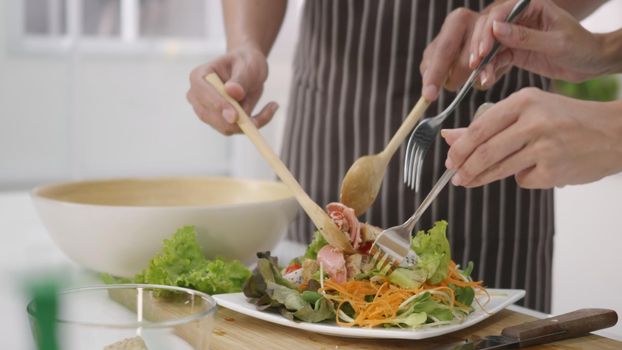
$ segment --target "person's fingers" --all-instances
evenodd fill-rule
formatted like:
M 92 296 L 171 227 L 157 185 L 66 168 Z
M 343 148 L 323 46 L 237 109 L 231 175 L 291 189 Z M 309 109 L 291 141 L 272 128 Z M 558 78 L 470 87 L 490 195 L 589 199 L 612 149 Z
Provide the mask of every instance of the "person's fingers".
M 197 101 L 195 96 L 189 93 L 187 96 L 190 103 L 196 115 L 204 122 L 211 126 L 218 131 L 225 135 L 229 135 L 242 132 L 236 124 L 232 124 L 227 122 L 217 113 L 204 107 Z
M 515 177 L 516 181 L 520 187 L 528 189 L 544 189 L 551 188 L 557 186 L 555 179 L 550 177 L 543 169 L 544 168 L 537 164 L 535 165 L 517 172 L 516 171 Z
M 478 48 L 478 57 L 481 61 L 492 49 L 495 42 L 495 38 L 493 34 L 493 23 L 498 22 L 505 22 L 508 15 L 518 0 L 514 1 L 506 1 L 497 6 L 495 6 L 490 10 L 480 33 Z
M 459 168 L 477 147 L 488 140 L 494 135 L 516 122 L 520 111 L 515 108 L 511 108 L 513 103 L 505 99 L 491 107 L 480 116 L 474 119 L 463 136 L 456 140 L 449 150 L 446 165 L 449 168 Z
M 443 25 L 440 32 L 435 40 L 435 47 L 429 59 L 429 63 L 426 67 L 422 85 L 422 94 L 425 99 L 429 101 L 434 101 L 438 96 L 440 88 L 445 80 L 450 69 L 459 56 L 467 30 L 466 30 L 470 19 L 469 17 L 475 16 L 475 13 L 465 8 L 461 8 L 454 11 L 448 16 Z
M 467 129 L 466 126 L 465 128 L 447 129 L 442 129 L 441 131 L 441 135 L 447 143 L 450 146 L 454 144 L 456 140 L 457 140 L 462 136 L 464 135 Z
M 468 67 L 468 54 L 469 54 L 467 50 L 461 49 L 460 57 L 457 57 L 453 65 L 450 69 L 445 82 L 444 86 L 447 90 L 452 91 L 457 91 L 464 83 L 468 78 L 472 71 Z
M 279 107 L 278 103 L 272 101 L 264 106 L 261 111 L 251 118 L 251 120 L 257 128 L 260 128 L 269 122 L 274 116 Z
M 499 52 L 484 69 L 476 81 L 475 87 L 480 90 L 486 90 L 492 87 L 512 66 L 512 62 L 513 56 L 511 50 L 506 49 Z
M 200 119 L 212 126 L 222 133 L 229 134 L 238 131 L 237 126 L 233 126 L 237 119 L 237 114 L 232 106 L 217 92 L 215 88 L 205 80 L 205 76 L 214 72 L 221 77 L 228 77 L 226 66 L 226 60 L 220 60 L 208 65 L 199 66 L 191 72 L 190 81 L 191 87 L 188 93 L 188 98 Z
M 494 62 L 490 62 L 484 69 L 480 74 L 479 78 L 480 84 L 482 90 L 485 90 L 489 88 L 494 84 L 495 80 L 494 66 Z
M 528 28 L 523 26 L 511 24 L 503 22 L 495 21 L 493 24 L 493 33 L 496 39 L 504 46 L 514 49 L 526 50 L 544 53 L 549 53 L 556 48 L 558 41 L 554 39 L 554 34 L 548 32 L 544 32 Z
M 435 50 L 436 42 L 434 39 L 426 48 L 424 51 L 421 62 L 419 68 L 422 79 L 426 72 L 429 65 L 430 59 L 430 57 Z
M 475 181 L 480 181 L 479 179 L 487 170 L 524 147 L 528 141 L 528 137 L 522 128 L 517 124 L 513 124 L 508 127 L 478 146 L 462 165 L 454 178 L 454 183 L 459 185 L 468 184 Z
M 192 87 L 193 91 L 192 93 L 197 103 L 207 110 L 211 117 L 209 118 L 215 118 L 222 119 L 229 124 L 234 124 L 237 120 L 237 114 L 232 106 L 219 94 L 215 88 L 202 79 Z
M 225 81 L 225 91 L 234 99 L 238 101 L 242 101 L 248 93 L 250 88 L 253 84 L 252 80 L 258 78 L 252 76 L 253 72 L 252 73 L 247 64 L 240 59 L 237 59 L 232 65 L 231 70 L 232 70 L 230 78 Z
M 512 50 L 508 49 L 502 49 L 498 53 L 493 60 L 492 65 L 494 68 L 494 75 L 492 78 L 493 83 L 499 79 L 512 68 L 513 64 L 513 60 L 514 56 Z
M 519 173 L 534 166 L 535 161 L 530 149 L 526 147 L 512 154 L 503 160 L 493 165 L 473 180 L 467 183 L 463 183 L 462 186 L 467 187 L 479 187 L 490 183 Z M 453 181 L 462 182 L 460 178 L 451 180 Z
M 492 32 L 492 24 L 495 20 L 499 21 L 503 21 L 514 5 L 516 1 L 507 1 L 498 5 L 492 5 L 489 11 L 486 12 L 484 16 L 481 17 L 477 24 L 472 36 L 470 48 L 474 58 L 471 64 L 472 69 L 476 67 L 492 48 L 494 44 L 494 38 Z
M 486 22 L 487 16 L 484 15 L 479 17 L 474 27 L 471 37 L 469 52 L 469 69 L 475 69 L 481 60 L 479 53 L 479 47 L 481 40 L 482 35 L 483 37 L 483 29 Z

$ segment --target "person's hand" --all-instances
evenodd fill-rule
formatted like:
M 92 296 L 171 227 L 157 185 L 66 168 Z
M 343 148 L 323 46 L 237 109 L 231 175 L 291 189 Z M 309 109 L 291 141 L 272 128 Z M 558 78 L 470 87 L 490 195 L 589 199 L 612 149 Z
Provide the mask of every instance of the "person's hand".
M 443 86 L 450 91 L 456 91 L 468 77 L 470 73 L 469 64 L 469 50 L 472 34 L 478 19 L 484 15 L 465 8 L 458 8 L 450 13 L 446 18 L 439 33 L 431 43 L 425 48 L 419 69 L 422 77 L 422 96 L 429 101 L 434 101 L 438 96 Z
M 491 67 L 479 76 L 486 86 L 491 84 L 501 77 L 498 73 L 507 71 L 512 65 L 549 78 L 578 82 L 603 74 L 608 67 L 603 56 L 603 36 L 591 33 L 581 26 L 577 19 L 550 0 L 540 0 L 531 2 L 512 25 L 503 21 L 517 1 L 507 1 L 491 8 L 487 15 L 478 19 L 468 48 L 470 58 L 469 67 L 473 70 L 493 47 L 496 38 L 504 47 L 490 65 Z
M 240 102 L 243 108 L 250 116 L 263 91 L 263 86 L 268 74 L 268 66 L 266 56 L 258 49 L 248 46 L 244 46 L 233 50 L 209 63 L 197 67 L 190 73 L 190 88 L 186 95 L 195 112 L 200 119 L 225 135 L 229 135 L 241 132 L 236 123 L 238 116 L 234 108 L 204 79 L 207 74 L 216 72 L 225 84 L 225 90 L 231 97 Z M 255 115 L 251 119 L 257 127 L 261 127 L 270 121 L 278 107 L 277 103 L 273 101 L 267 104 Z
M 437 99 L 440 85 L 451 91 L 457 90 L 466 80 L 471 72 L 489 52 L 493 47 L 495 39 L 505 46 L 486 67 L 479 77 L 475 88 L 485 89 L 490 87 L 513 66 L 518 67 L 553 78 L 575 81 L 579 81 L 601 74 L 606 68 L 602 58 L 603 37 L 589 32 L 582 27 L 574 17 L 548 0 L 532 1 L 519 17 L 513 25 L 505 23 L 505 19 L 517 1 L 512 0 L 492 4 L 480 13 L 461 8 L 453 11 L 446 19 L 438 35 L 425 50 L 420 68 L 422 79 L 422 96 L 431 101 Z
M 445 166 L 459 169 L 452 182 L 467 187 L 477 187 L 513 175 L 520 186 L 526 188 L 546 188 L 591 182 L 612 174 L 622 171 L 622 105 L 620 101 L 605 103 L 581 101 L 527 87 L 497 103 L 473 121 L 468 128 L 445 130 L 441 133 L 450 146 Z

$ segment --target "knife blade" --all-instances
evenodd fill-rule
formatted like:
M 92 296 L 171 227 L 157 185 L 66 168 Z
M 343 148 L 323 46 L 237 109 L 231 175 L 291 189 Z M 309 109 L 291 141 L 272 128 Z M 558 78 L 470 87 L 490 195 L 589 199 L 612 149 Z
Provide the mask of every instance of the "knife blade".
M 437 350 L 490 350 L 524 348 L 529 346 L 548 343 L 584 335 L 594 331 L 610 327 L 617 323 L 618 315 L 614 310 L 604 309 L 581 309 L 569 313 L 545 319 L 538 320 L 504 328 L 500 335 L 492 335 L 481 338 L 466 340 L 434 349 Z

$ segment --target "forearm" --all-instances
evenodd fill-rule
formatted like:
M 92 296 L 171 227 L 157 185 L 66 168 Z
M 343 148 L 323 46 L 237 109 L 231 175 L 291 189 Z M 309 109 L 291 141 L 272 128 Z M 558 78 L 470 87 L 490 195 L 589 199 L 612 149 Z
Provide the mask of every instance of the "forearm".
M 622 29 L 613 32 L 601 34 L 595 34 L 596 37 L 600 42 L 603 63 L 602 61 L 601 65 L 603 68 L 601 74 L 604 75 L 609 74 L 622 73 Z
M 226 35 L 227 39 L 227 49 L 231 50 L 244 45 L 250 45 L 260 50 L 267 56 L 277 36 L 285 15 L 287 4 L 287 0 L 222 0 Z
M 573 0 L 553 0 L 557 5 L 564 9 L 575 17 L 579 20 L 581 20 L 588 16 L 602 5 L 609 0 L 579 0 L 581 1 Z

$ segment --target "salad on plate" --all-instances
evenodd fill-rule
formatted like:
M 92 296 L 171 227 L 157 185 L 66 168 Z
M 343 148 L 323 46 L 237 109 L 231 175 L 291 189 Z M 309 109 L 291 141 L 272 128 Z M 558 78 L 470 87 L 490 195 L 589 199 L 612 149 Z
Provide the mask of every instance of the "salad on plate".
M 257 267 L 243 285 L 244 295 L 261 310 L 271 309 L 279 312 L 288 319 L 315 323 L 332 320 L 338 325 L 348 327 L 385 327 L 418 328 L 460 323 L 474 310 L 473 304 L 477 302 L 476 293 L 487 293 L 481 282 L 474 281 L 470 276 L 473 269 L 471 262 L 464 269 L 451 260 L 450 246 L 446 236 L 447 221 L 438 221 L 427 231 L 419 231 L 411 238 L 411 248 L 417 256 L 417 263 L 407 267 L 396 267 L 388 272 L 384 269 L 378 269 L 372 256 L 369 252 L 377 236 L 382 230 L 366 223 L 359 222 L 352 209 L 340 203 L 331 203 L 326 208 L 330 217 L 349 240 L 356 251 L 350 255 L 330 245 L 317 230 L 304 255 L 292 260 L 286 267 L 280 267 L 276 258 L 268 252 L 258 253 Z

